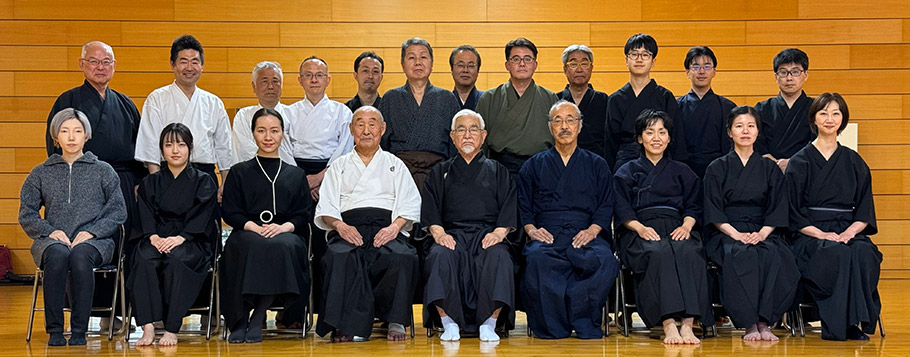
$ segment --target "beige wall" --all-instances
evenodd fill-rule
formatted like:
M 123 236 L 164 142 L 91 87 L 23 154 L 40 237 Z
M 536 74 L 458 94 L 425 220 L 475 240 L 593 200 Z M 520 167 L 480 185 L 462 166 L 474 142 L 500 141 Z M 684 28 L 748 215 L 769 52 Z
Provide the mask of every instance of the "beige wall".
M 81 83 L 82 76 L 78 69 L 79 45 L 90 40 L 104 40 L 114 47 L 118 64 L 112 87 L 132 97 L 140 108 L 148 92 L 173 80 L 167 61 L 170 42 L 179 34 L 193 33 L 206 47 L 206 65 L 200 86 L 222 97 L 231 114 L 239 107 L 253 104 L 249 72 L 258 60 L 278 60 L 287 71 L 284 102 L 291 103 L 304 95 L 294 75 L 301 59 L 314 54 L 326 59 L 334 76 L 327 93 L 335 100 L 347 100 L 357 89 L 351 75 L 354 57 L 365 49 L 376 50 L 388 64 L 382 91 L 405 83 L 398 61 L 400 43 L 409 37 L 422 36 L 435 47 L 434 85 L 452 88 L 447 62 L 449 50 L 463 43 L 477 46 L 484 60 L 477 86 L 484 90 L 505 81 L 503 44 L 519 35 L 533 40 L 540 49 L 537 83 L 558 91 L 566 85 L 559 58 L 562 48 L 573 43 L 589 44 L 595 51 L 594 87 L 609 93 L 621 86 L 628 78 L 623 65 L 622 46 L 629 35 L 645 31 L 655 36 L 661 48 L 653 76 L 679 96 L 689 89 L 681 64 L 686 50 L 693 45 L 711 45 L 720 60 L 714 90 L 740 104 L 751 104 L 777 93 L 771 66 L 772 56 L 782 48 L 798 46 L 810 55 L 810 74 L 805 90 L 812 96 L 824 91 L 838 91 L 846 96 L 855 122 L 859 123 L 859 151 L 872 168 L 880 233 L 874 237 L 885 256 L 883 278 L 910 277 L 910 238 L 904 235 L 910 216 L 910 4 L 905 0 L 858 1 L 852 0 L 788 0 L 704 2 L 693 3 L 675 0 L 580 0 L 572 2 L 531 0 L 404 0 L 244 1 L 166 0 L 130 1 L 86 4 L 62 0 L 40 1 L 0 0 L 0 243 L 12 246 L 16 273 L 29 273 L 33 267 L 28 251 L 31 242 L 16 224 L 19 188 L 28 170 L 44 159 L 43 138 L 48 111 L 58 94 Z

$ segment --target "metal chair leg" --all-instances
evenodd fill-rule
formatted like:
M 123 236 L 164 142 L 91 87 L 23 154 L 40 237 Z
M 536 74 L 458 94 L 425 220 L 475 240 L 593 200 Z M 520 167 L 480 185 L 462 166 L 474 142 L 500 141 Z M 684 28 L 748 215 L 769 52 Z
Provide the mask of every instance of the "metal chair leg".
M 886 336 L 885 333 L 882 320 L 881 315 L 879 315 L 878 322 L 879 329 L 880 333 L 880 335 L 883 339 Z
M 797 317 L 796 322 L 798 324 L 798 328 L 800 335 L 800 337 L 805 337 L 805 321 L 804 316 L 802 312 L 802 308 L 801 306 L 797 308 L 796 313 Z
M 621 305 L 622 309 L 622 313 L 623 333 L 626 338 L 630 335 L 631 323 L 631 318 L 629 315 L 625 298 L 626 296 L 624 286 L 624 278 L 622 270 L 620 270 L 619 280 L 620 282 L 620 294 L 622 301 Z
M 36 270 L 34 282 L 33 287 L 33 291 L 30 311 L 30 315 L 27 329 L 26 342 L 30 342 L 36 308 L 37 297 L 39 281 L 42 274 L 41 270 Z

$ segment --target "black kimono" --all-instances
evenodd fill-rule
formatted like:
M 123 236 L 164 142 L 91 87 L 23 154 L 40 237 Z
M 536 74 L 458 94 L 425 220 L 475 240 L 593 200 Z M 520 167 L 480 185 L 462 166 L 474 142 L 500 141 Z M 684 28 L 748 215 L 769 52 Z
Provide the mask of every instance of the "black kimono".
M 641 153 L 641 148 L 636 140 L 637 134 L 634 127 L 635 119 L 646 109 L 665 111 L 673 121 L 673 130 L 670 134 L 672 139 L 667 150 L 671 158 L 680 161 L 687 160 L 686 144 L 684 126 L 678 119 L 679 115 L 678 105 L 675 97 L 671 91 L 659 85 L 652 79 L 637 96 L 629 83 L 610 95 L 607 107 L 607 121 L 605 129 L 605 145 L 606 159 L 612 171 L 616 172 L 626 162 L 637 159 Z
M 425 267 L 426 285 L 424 292 L 424 327 L 431 327 L 434 320 L 438 322 L 438 314 L 434 306 L 439 306 L 465 331 L 476 332 L 478 328 L 497 308 L 502 307 L 498 324 L 510 329 L 514 326 L 514 266 L 511 254 L 511 241 L 505 240 L 484 250 L 481 245 L 485 235 L 500 227 L 516 229 L 518 225 L 516 192 L 507 169 L 497 162 L 478 154 L 469 165 L 460 155 L 436 165 L 430 172 L 422 193 L 421 221 L 424 228 L 433 225 L 440 225 L 456 242 L 455 250 L 436 244 L 431 236 L 427 236 L 425 243 L 427 252 Z
M 580 339 L 601 339 L 602 310 L 620 268 L 607 240 L 613 209 L 613 191 L 611 186 L 609 169 L 604 159 L 589 151 L 577 147 L 566 165 L 554 147 L 531 157 L 521 168 L 518 187 L 518 196 L 522 223 L 545 229 L 555 238 L 552 245 L 530 240 L 522 252 L 526 258 L 526 269 L 522 278 L 520 290 L 530 328 L 539 338 L 566 338 L 574 330 Z M 604 228 L 597 237 L 581 248 L 573 248 L 572 239 L 582 230 L 589 228 L 594 223 Z
M 754 152 L 744 166 L 736 152 L 732 151 L 712 162 L 707 168 L 704 180 L 704 195 L 705 235 L 709 258 L 720 266 L 721 300 L 734 325 L 739 328 L 745 328 L 761 321 L 773 326 L 789 308 L 795 294 L 799 276 L 795 260 L 783 231 L 788 225 L 788 203 L 783 174 L 774 162 Z M 765 226 L 783 228 L 767 236 L 765 240 L 754 245 L 735 240 L 716 229 L 713 224 L 728 223 L 738 231 L 744 233 L 758 232 Z
M 303 170 L 278 159 L 258 157 L 233 166 L 224 185 L 223 202 L 224 221 L 233 228 L 224 248 L 221 264 L 220 284 L 222 309 L 227 328 L 233 329 L 246 322 L 252 309 L 255 295 L 277 295 L 284 304 L 284 320 L 288 322 L 300 321 L 310 293 L 310 283 L 307 244 L 312 203 L 306 176 Z M 273 212 L 274 217 L 271 223 L 280 224 L 291 222 L 295 228 L 293 232 L 281 233 L 271 239 L 243 229 L 246 222 L 251 221 L 256 224 L 263 225 L 262 217 L 269 218 L 263 211 Z M 265 176 L 263 168 L 270 178 L 275 178 L 274 186 Z M 261 161 L 262 167 L 256 162 Z
M 789 193 L 790 229 L 795 232 L 792 247 L 802 278 L 802 282 L 817 305 L 822 324 L 822 337 L 826 339 L 845 340 L 847 327 L 861 324 L 863 332 L 873 334 L 882 308 L 877 286 L 879 278 L 882 255 L 868 236 L 877 233 L 870 170 L 858 153 L 840 145 L 827 161 L 813 144 L 809 144 L 792 157 L 786 172 L 786 185 Z M 816 227 L 824 232 L 841 233 L 854 222 L 864 222 L 869 225 L 847 243 L 819 239 L 799 233 L 800 229 L 810 226 Z
M 688 155 L 688 159 L 683 161 L 700 177 L 704 177 L 706 167 L 713 161 L 730 151 L 732 146 L 732 141 L 727 134 L 726 125 L 727 116 L 736 105 L 727 98 L 715 94 L 712 89 L 707 92 L 700 100 L 694 90 L 676 99 L 679 106 L 679 117 L 674 123 L 681 122 L 684 126 Z
M 210 265 L 213 246 L 221 237 L 216 237 L 216 224 L 213 217 L 216 200 L 217 186 L 209 176 L 188 165 L 176 178 L 165 164 L 161 170 L 146 177 L 140 185 L 138 191 L 140 232 L 136 236 L 137 246 L 133 254 L 128 282 L 139 327 L 157 321 L 163 321 L 166 331 L 174 333 L 179 332 L 184 317 L 198 295 Z M 170 253 L 160 253 L 151 243 L 150 238 L 153 234 L 163 238 L 179 235 L 185 239 L 184 243 L 172 249 Z
M 580 103 L 575 103 L 579 108 L 582 114 L 583 124 L 580 132 L 578 136 L 578 145 L 579 147 L 590 151 L 602 157 L 606 156 L 605 134 L 604 136 L 607 113 L 608 94 L 596 90 L 589 84 L 587 90 Z M 562 91 L 557 93 L 558 97 L 574 103 L 574 99 L 568 86 Z
M 458 90 L 453 89 L 452 93 L 455 95 L 462 109 L 466 109 L 475 110 L 475 109 L 480 98 L 485 91 L 478 90 L 475 86 L 464 102 L 462 102 L 460 96 L 457 91 Z
M 770 154 L 777 159 L 786 159 L 791 157 L 798 151 L 815 139 L 816 135 L 811 131 L 808 121 L 808 111 L 813 99 L 803 92 L 794 103 L 792 107 L 788 107 L 786 101 L 779 95 L 758 103 L 754 106 L 761 116 L 761 130 L 754 145 L 755 151 L 761 155 Z
M 691 217 L 699 220 L 701 216 L 701 182 L 687 165 L 664 157 L 655 166 L 646 157 L 642 156 L 621 167 L 614 176 L 616 244 L 622 264 L 632 270 L 636 289 L 635 297 L 639 314 L 647 326 L 659 326 L 664 319 L 694 317 L 705 323 L 713 323 L 703 244 L 697 224 L 692 230 L 688 239 L 676 241 L 671 238 L 670 233 L 682 225 L 684 217 Z M 622 223 L 635 219 L 642 224 L 655 230 L 660 235 L 661 241 L 643 240 L 636 232 L 628 229 Z

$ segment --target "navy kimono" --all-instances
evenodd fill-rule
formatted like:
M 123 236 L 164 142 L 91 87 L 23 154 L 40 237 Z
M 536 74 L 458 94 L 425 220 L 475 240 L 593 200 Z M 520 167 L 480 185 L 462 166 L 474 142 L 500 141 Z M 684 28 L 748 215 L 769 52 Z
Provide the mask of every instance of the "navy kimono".
M 707 168 L 704 179 L 704 194 L 705 236 L 709 258 L 720 266 L 721 300 L 734 325 L 739 328 L 745 328 L 761 321 L 773 326 L 789 308 L 795 294 L 799 276 L 795 260 L 785 237 L 788 220 L 788 203 L 783 174 L 773 161 L 753 152 L 745 166 L 736 152 L 732 151 L 711 163 Z M 740 242 L 715 229 L 714 224 L 728 223 L 741 233 L 759 232 L 765 226 L 781 228 L 768 236 L 765 240 L 753 245 Z
M 706 167 L 714 160 L 730 151 L 733 142 L 727 134 L 726 125 L 727 116 L 736 105 L 727 98 L 715 94 L 711 88 L 700 100 L 694 90 L 676 99 L 679 106 L 679 118 L 674 123 L 683 122 L 688 154 L 688 159 L 683 161 L 700 177 L 704 177 Z
M 452 92 L 454 94 L 460 105 L 461 109 L 466 109 L 475 110 L 475 109 L 480 98 L 484 92 L 479 90 L 475 87 L 474 87 L 469 95 L 466 100 L 462 103 L 460 96 L 454 88 Z
M 686 144 L 683 126 L 678 119 L 679 115 L 678 105 L 675 97 L 671 91 L 659 85 L 652 79 L 641 91 L 637 97 L 629 82 L 610 95 L 607 108 L 607 122 L 605 130 L 606 159 L 612 170 L 616 171 L 626 162 L 637 159 L 641 153 L 641 148 L 636 140 L 637 134 L 634 127 L 635 119 L 646 109 L 665 111 L 673 121 L 673 130 L 670 134 L 672 139 L 667 150 L 673 160 L 687 160 Z
M 615 214 L 617 249 L 622 263 L 632 271 L 636 288 L 635 298 L 639 314 L 647 326 L 660 326 L 663 320 L 670 318 L 679 319 L 693 316 L 705 323 L 713 323 L 703 244 L 697 226 L 693 227 L 689 238 L 684 240 L 671 240 L 670 233 L 682 225 L 684 216 L 701 220 L 701 182 L 687 165 L 664 157 L 655 165 L 643 155 L 619 168 L 614 177 L 614 188 L 616 200 Z M 631 220 L 637 220 L 642 224 L 655 230 L 661 241 L 647 241 L 622 224 Z
M 795 101 L 792 107 L 788 107 L 786 102 L 780 94 L 756 104 L 755 109 L 759 112 L 761 119 L 761 130 L 754 145 L 755 151 L 761 155 L 770 154 L 777 159 L 784 159 L 789 158 L 817 137 L 810 129 L 808 121 L 808 111 L 813 99 L 804 93 Z
M 587 90 L 580 103 L 575 103 L 579 107 L 582 115 L 583 123 L 581 130 L 578 136 L 578 146 L 594 153 L 604 158 L 606 153 L 605 138 L 606 110 L 609 96 L 606 93 L 596 90 L 589 84 Z M 574 103 L 574 100 L 568 85 L 563 91 L 556 93 L 559 98 Z
M 863 331 L 870 334 L 874 332 L 881 310 L 881 303 L 877 287 L 879 278 L 882 255 L 868 236 L 877 232 L 870 171 L 864 160 L 855 151 L 839 145 L 836 151 L 826 160 L 813 144 L 808 144 L 790 159 L 786 174 L 786 186 L 789 193 L 790 229 L 795 232 L 792 247 L 802 278 L 802 282 L 817 305 L 822 324 L 822 335 L 824 339 L 845 340 L 847 327 L 861 325 Z M 846 243 L 817 239 L 797 232 L 802 228 L 813 226 L 823 231 L 840 234 L 854 222 L 868 223 L 865 229 Z
M 527 264 L 520 289 L 531 331 L 540 338 L 565 338 L 574 330 L 579 338 L 602 338 L 601 314 L 619 267 L 603 234 L 610 225 L 613 211 L 613 201 L 609 169 L 604 159 L 589 151 L 577 148 L 566 165 L 554 147 L 530 157 L 522 167 L 519 175 L 518 196 L 522 224 L 531 224 L 538 228 L 544 228 L 555 237 L 553 245 L 530 240 L 524 249 Z M 600 235 L 580 249 L 572 248 L 572 240 L 580 231 L 588 228 L 592 224 L 596 224 L 606 229 Z

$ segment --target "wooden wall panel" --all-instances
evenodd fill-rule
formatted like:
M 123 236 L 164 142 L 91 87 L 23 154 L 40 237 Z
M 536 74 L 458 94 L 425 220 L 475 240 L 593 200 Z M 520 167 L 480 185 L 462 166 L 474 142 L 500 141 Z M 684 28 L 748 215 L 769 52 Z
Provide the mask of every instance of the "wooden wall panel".
M 307 0 L 292 1 L 276 0 L 236 1 L 202 0 L 171 0 L 175 9 L 174 20 L 179 21 L 253 21 L 266 23 L 284 21 L 325 21 L 330 19 L 333 1 Z
M 13 121 L 17 122 L 30 121 L 45 123 L 49 112 L 55 100 L 55 97 L 0 97 L 0 122 L 6 122 Z
M 10 19 L 14 18 L 14 13 L 13 9 L 14 5 L 14 0 L 0 0 L 0 19 Z
M 31 147 L 44 146 L 44 131 L 46 127 L 46 123 L 0 123 L 0 142 L 5 147 Z
M 100 7 L 81 2 L 65 0 L 44 0 L 40 1 L 22 0 L 15 0 L 13 10 L 17 19 L 56 19 L 109 20 L 149 20 L 170 21 L 174 20 L 174 0 L 158 0 L 122 1 L 115 5 Z
M 910 2 L 903 0 L 886 0 L 866 1 L 844 0 L 799 0 L 798 12 L 801 19 L 842 18 L 879 18 L 886 19 L 891 18 L 910 17 Z
M 888 144 L 910 144 L 910 128 L 910 120 L 868 120 L 862 122 L 862 128 L 859 132 L 859 141 L 863 143 Z
M 642 20 L 643 9 L 642 4 L 645 0 L 582 0 L 570 3 L 547 0 L 487 0 L 487 21 L 494 22 L 539 21 L 564 21 L 568 22 L 601 21 L 637 21 Z
M 861 69 L 910 68 L 910 44 L 889 45 L 856 45 L 850 46 L 850 68 Z
M 28 174 L 0 174 L 0 198 L 9 198 L 18 199 L 21 186 L 25 179 Z
M 711 46 L 720 45 L 740 45 L 746 42 L 746 24 L 742 22 L 720 21 L 707 21 L 703 22 L 657 22 L 635 23 L 620 22 L 612 23 L 591 23 L 591 43 L 595 46 L 623 46 L 630 35 L 642 32 L 647 33 L 655 37 L 659 46 L 666 45 L 690 45 L 694 43 Z
M 409 24 L 391 23 L 281 23 L 280 28 L 280 47 L 320 47 L 353 48 L 398 47 L 407 39 L 413 37 L 420 37 L 426 39 L 431 45 L 437 45 L 435 36 L 436 26 L 432 24 L 425 24 L 413 23 Z
M 11 249 L 11 257 L 13 269 L 16 274 L 25 275 L 30 275 L 34 276 L 35 271 L 36 267 L 33 258 L 28 249 Z
M 464 21 L 483 21 L 487 19 L 487 0 L 464 0 L 460 1 L 438 0 L 383 0 L 371 1 L 349 0 L 332 0 L 331 5 L 331 20 L 337 22 L 359 22 L 369 18 L 382 19 L 382 21 L 399 22 L 441 22 Z M 325 17 L 321 18 L 308 14 L 307 18 L 317 21 L 329 20 Z M 290 21 L 300 21 L 299 18 Z M 541 9 L 535 9 L 535 13 Z
M 839 92 L 843 94 L 901 94 L 910 92 L 910 70 L 851 70 L 849 71 L 810 71 L 809 78 L 804 86 L 804 90 L 811 93 L 819 93 L 827 91 Z
M 910 170 L 872 170 L 873 193 L 878 194 L 905 194 L 910 195 Z
M 79 65 L 74 63 L 70 68 L 67 48 L 58 46 L 48 47 L 20 46 L 0 46 L 0 68 L 9 71 L 52 70 L 77 70 Z M 75 59 L 80 55 L 77 53 Z
M 122 27 L 122 33 L 123 45 L 142 46 L 165 46 L 169 48 L 174 39 L 183 34 L 191 34 L 195 37 L 206 47 L 225 47 L 232 46 L 255 47 L 277 47 L 279 43 L 279 23 L 233 23 L 211 22 L 123 22 Z
M 561 23 L 556 22 L 552 23 L 444 23 L 436 24 L 436 32 L 438 40 L 430 45 L 454 47 L 467 43 L 477 46 L 505 48 L 506 43 L 519 37 L 524 37 L 530 40 L 538 47 L 563 47 L 569 44 L 588 42 L 593 34 L 587 22 L 573 22 Z
M 910 195 L 876 195 L 875 198 L 876 218 L 879 220 L 886 220 L 890 219 L 899 220 L 910 220 Z
M 14 86 L 15 80 L 15 76 L 13 72 L 0 72 L 0 96 L 10 96 L 15 95 L 15 84 Z
M 18 219 L 19 199 L 0 199 L 0 224 L 6 223 L 7 224 L 18 224 Z
M 24 173 L 28 173 L 33 167 L 47 158 L 45 149 L 27 148 L 29 149 L 19 148 L 0 148 L 0 157 L 4 158 L 0 162 L 0 172 L 9 173 L 15 172 Z M 41 145 L 39 143 L 35 145 Z
M 798 21 L 761 21 L 747 22 L 746 29 L 746 40 L 749 45 L 775 45 L 831 44 L 886 43 L 900 43 L 902 36 L 901 20 L 802 20 Z
M 4 240 L 3 244 L 5 244 L 12 249 L 29 249 L 33 241 L 33 240 L 26 235 L 19 224 L 0 224 L 0 237 L 9 238 Z
M 859 152 L 871 169 L 910 170 L 910 146 L 904 145 L 860 145 L 858 152 Z
M 898 119 L 904 117 L 903 110 L 903 95 L 844 95 L 845 99 L 848 104 L 850 112 L 851 120 L 856 119 L 862 121 L 866 119 Z M 864 129 L 860 129 L 860 135 L 862 135 Z
M 80 45 L 92 40 L 102 40 L 113 46 L 121 44 L 121 30 L 119 22 L 93 22 L 71 21 L 0 21 L 0 45 Z
M 737 0 L 718 2 L 689 2 L 670 0 L 642 0 L 642 20 L 649 21 L 684 20 L 728 20 L 732 19 L 749 20 L 774 19 L 788 19 L 795 18 L 798 0 L 773 0 L 765 1 Z

